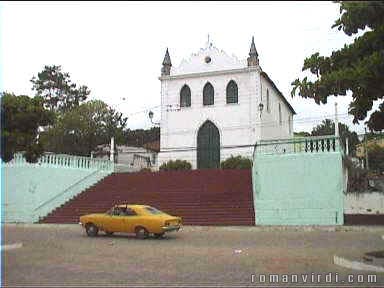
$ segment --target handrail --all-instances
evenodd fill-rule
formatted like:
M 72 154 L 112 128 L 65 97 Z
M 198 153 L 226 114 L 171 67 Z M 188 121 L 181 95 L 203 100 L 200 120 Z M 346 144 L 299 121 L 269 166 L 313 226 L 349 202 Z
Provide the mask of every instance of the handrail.
M 95 170 L 95 171 L 78 180 L 78 181 L 72 184 L 63 191 L 60 193 L 49 199 L 43 203 L 38 206 L 38 207 L 33 210 L 36 211 L 43 207 L 54 200 L 68 192 L 68 191 L 88 178 L 94 175 L 98 172 L 100 172 L 99 170 Z

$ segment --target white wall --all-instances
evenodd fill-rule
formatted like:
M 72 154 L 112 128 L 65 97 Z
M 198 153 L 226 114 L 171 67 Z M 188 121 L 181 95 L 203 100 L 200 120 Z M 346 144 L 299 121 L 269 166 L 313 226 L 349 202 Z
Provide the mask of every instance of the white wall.
M 384 214 L 384 193 L 371 192 L 373 193 L 351 194 L 346 194 L 344 200 L 344 213 L 347 214 Z
M 283 101 L 277 92 L 267 80 L 263 77 L 261 77 L 262 101 L 264 108 L 262 114 L 262 118 L 261 137 L 266 140 L 268 139 L 289 138 L 293 136 L 293 115 L 289 108 Z M 282 122 L 280 125 L 279 118 L 279 102 L 281 106 Z M 270 103 L 268 112 L 267 107 L 267 89 L 269 92 L 269 99 Z M 287 118 L 291 117 L 290 122 Z
M 246 73 L 242 72 L 232 74 L 204 76 L 191 78 L 163 80 L 162 87 L 162 110 L 160 143 L 161 151 L 174 148 L 196 148 L 197 144 L 197 134 L 200 127 L 206 120 L 212 121 L 219 128 L 221 146 L 244 145 L 253 145 L 259 138 L 258 131 L 255 127 L 260 126 L 257 108 L 259 101 L 258 73 L 255 71 Z M 167 107 L 178 107 L 180 99 L 180 90 L 186 83 L 191 90 L 191 107 L 183 107 L 176 111 L 167 111 Z M 159 164 L 170 159 L 183 159 L 195 164 L 196 160 L 196 151 L 192 151 L 188 153 L 180 152 L 176 156 L 171 153 L 164 154 L 161 152 L 159 156 Z M 234 80 L 238 86 L 238 103 L 234 104 L 226 104 L 226 87 L 230 80 Z M 214 105 L 203 106 L 203 87 L 208 81 L 214 86 Z M 226 151 L 221 151 L 221 160 L 225 160 L 230 152 Z M 232 153 L 238 155 L 238 153 L 242 154 L 242 150 L 231 149 Z

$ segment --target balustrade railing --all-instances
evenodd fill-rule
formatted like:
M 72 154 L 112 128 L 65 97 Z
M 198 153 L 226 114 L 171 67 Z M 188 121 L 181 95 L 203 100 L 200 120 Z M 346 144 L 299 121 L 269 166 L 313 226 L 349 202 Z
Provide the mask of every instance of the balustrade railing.
M 340 152 L 344 152 L 343 146 L 340 143 L 340 138 L 335 136 L 316 136 L 312 137 L 308 137 L 287 139 L 269 140 L 262 140 L 257 143 L 255 147 L 255 154 L 280 154 L 311 153 L 315 153 Z
M 67 155 L 63 154 L 46 154 L 41 156 L 35 164 L 38 164 L 42 166 L 55 166 L 71 168 L 84 169 L 100 170 L 107 171 L 114 171 L 114 163 L 108 160 L 95 159 L 87 157 Z M 5 164 L 12 165 L 24 165 L 28 163 L 24 157 L 21 153 L 16 153 L 11 161 Z

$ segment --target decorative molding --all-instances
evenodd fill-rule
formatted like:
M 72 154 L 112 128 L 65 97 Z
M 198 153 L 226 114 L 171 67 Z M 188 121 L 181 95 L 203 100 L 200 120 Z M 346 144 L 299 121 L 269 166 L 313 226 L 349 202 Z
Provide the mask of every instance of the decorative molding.
M 181 75 L 165 76 L 161 76 L 157 79 L 161 80 L 172 80 L 190 78 L 194 78 L 210 76 L 219 76 L 229 74 L 245 73 L 252 72 L 261 72 L 261 68 L 258 66 L 254 67 L 248 67 L 237 69 L 233 69 L 217 71 L 213 71 L 201 72 L 185 74 Z

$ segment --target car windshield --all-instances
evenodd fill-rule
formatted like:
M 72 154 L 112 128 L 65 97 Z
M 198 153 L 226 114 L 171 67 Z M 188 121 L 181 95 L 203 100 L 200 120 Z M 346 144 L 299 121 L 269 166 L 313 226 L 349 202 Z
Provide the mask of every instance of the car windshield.
M 165 214 L 165 213 L 153 207 L 145 207 L 145 210 L 152 214 Z

